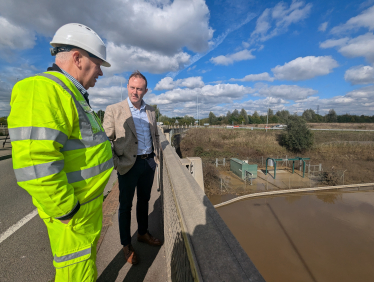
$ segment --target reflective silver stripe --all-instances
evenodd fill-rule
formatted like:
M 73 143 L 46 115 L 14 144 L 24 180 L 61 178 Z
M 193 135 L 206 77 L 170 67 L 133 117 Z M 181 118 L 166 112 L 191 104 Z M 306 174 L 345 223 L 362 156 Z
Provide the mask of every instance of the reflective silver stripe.
M 17 182 L 28 181 L 59 173 L 63 170 L 64 166 L 64 160 L 58 160 L 60 161 L 55 161 L 36 165 L 17 169 L 14 170 L 17 181 Z
M 86 255 L 91 254 L 91 247 L 88 248 L 74 253 L 72 253 L 64 256 L 58 257 L 56 254 L 54 257 L 54 261 L 57 263 L 65 262 L 70 260 L 78 258 Z
M 19 127 L 15 128 L 10 128 L 9 131 L 10 137 L 13 143 L 14 141 L 27 140 L 48 140 L 55 141 L 63 145 L 65 144 L 68 138 L 68 136 L 62 132 L 58 130 L 53 129 L 44 127 Z
M 68 179 L 68 182 L 71 183 L 77 182 L 79 181 L 88 179 L 97 175 L 104 171 L 113 167 L 113 160 L 111 157 L 111 159 L 99 165 L 89 168 L 82 170 L 71 172 L 66 174 Z
M 108 138 L 105 133 L 106 132 L 99 132 L 95 134 L 91 138 L 79 139 L 68 139 L 65 145 L 61 150 L 62 152 L 64 151 L 68 151 L 92 147 L 102 143 L 108 140 Z

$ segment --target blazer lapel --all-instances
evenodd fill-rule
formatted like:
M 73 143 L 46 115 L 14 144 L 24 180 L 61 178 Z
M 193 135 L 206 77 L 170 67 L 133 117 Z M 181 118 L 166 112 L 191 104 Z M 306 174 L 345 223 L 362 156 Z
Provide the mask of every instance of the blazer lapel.
M 129 105 L 127 99 L 125 99 L 121 104 L 122 108 L 123 106 L 124 112 L 123 110 L 124 115 L 125 123 L 127 123 L 129 126 L 131 130 L 137 139 L 137 137 L 136 130 L 134 122 Z

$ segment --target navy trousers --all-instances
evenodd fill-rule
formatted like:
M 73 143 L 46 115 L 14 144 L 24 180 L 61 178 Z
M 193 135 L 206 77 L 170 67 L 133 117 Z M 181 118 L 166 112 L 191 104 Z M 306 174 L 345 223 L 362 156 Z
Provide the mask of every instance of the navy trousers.
M 130 230 L 131 222 L 131 215 L 132 205 L 135 189 L 137 189 L 137 199 L 136 212 L 138 227 L 138 235 L 144 235 L 148 230 L 148 204 L 150 197 L 154 176 L 156 165 L 153 157 L 145 159 L 138 158 L 133 166 L 126 174 L 122 175 L 117 173 L 118 177 L 120 195 L 119 196 L 119 226 L 121 245 L 126 246 L 131 243 L 131 234 Z

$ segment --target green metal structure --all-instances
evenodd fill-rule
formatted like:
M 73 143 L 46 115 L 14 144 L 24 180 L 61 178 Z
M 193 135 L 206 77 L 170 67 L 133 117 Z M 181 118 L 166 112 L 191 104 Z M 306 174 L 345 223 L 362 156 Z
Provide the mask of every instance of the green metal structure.
M 292 174 L 294 173 L 295 161 L 302 161 L 303 163 L 303 178 L 305 178 L 305 170 L 306 164 L 305 160 L 310 160 L 310 158 L 306 158 L 294 157 L 296 158 L 286 159 L 281 159 L 267 158 L 266 161 L 266 168 L 265 175 L 267 175 L 268 171 L 267 166 L 268 168 L 268 160 L 272 160 L 274 163 L 274 179 L 276 179 L 276 171 L 277 161 L 293 161 L 292 170 Z
M 258 170 L 257 164 L 249 164 L 241 160 L 235 158 L 231 158 L 230 161 L 230 170 L 233 172 L 243 180 L 248 179 L 253 179 L 257 178 L 257 168 Z

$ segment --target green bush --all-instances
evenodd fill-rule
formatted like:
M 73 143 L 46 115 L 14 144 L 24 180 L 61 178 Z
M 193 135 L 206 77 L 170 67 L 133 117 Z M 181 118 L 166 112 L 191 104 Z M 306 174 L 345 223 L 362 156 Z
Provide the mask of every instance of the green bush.
M 204 153 L 204 149 L 201 147 L 199 146 L 194 148 L 194 153 L 195 157 L 201 157 Z
M 306 122 L 303 118 L 296 116 L 290 116 L 286 123 L 287 127 L 281 135 L 280 145 L 284 146 L 288 150 L 296 153 L 300 153 L 312 147 L 314 142 L 314 135 L 308 127 Z

